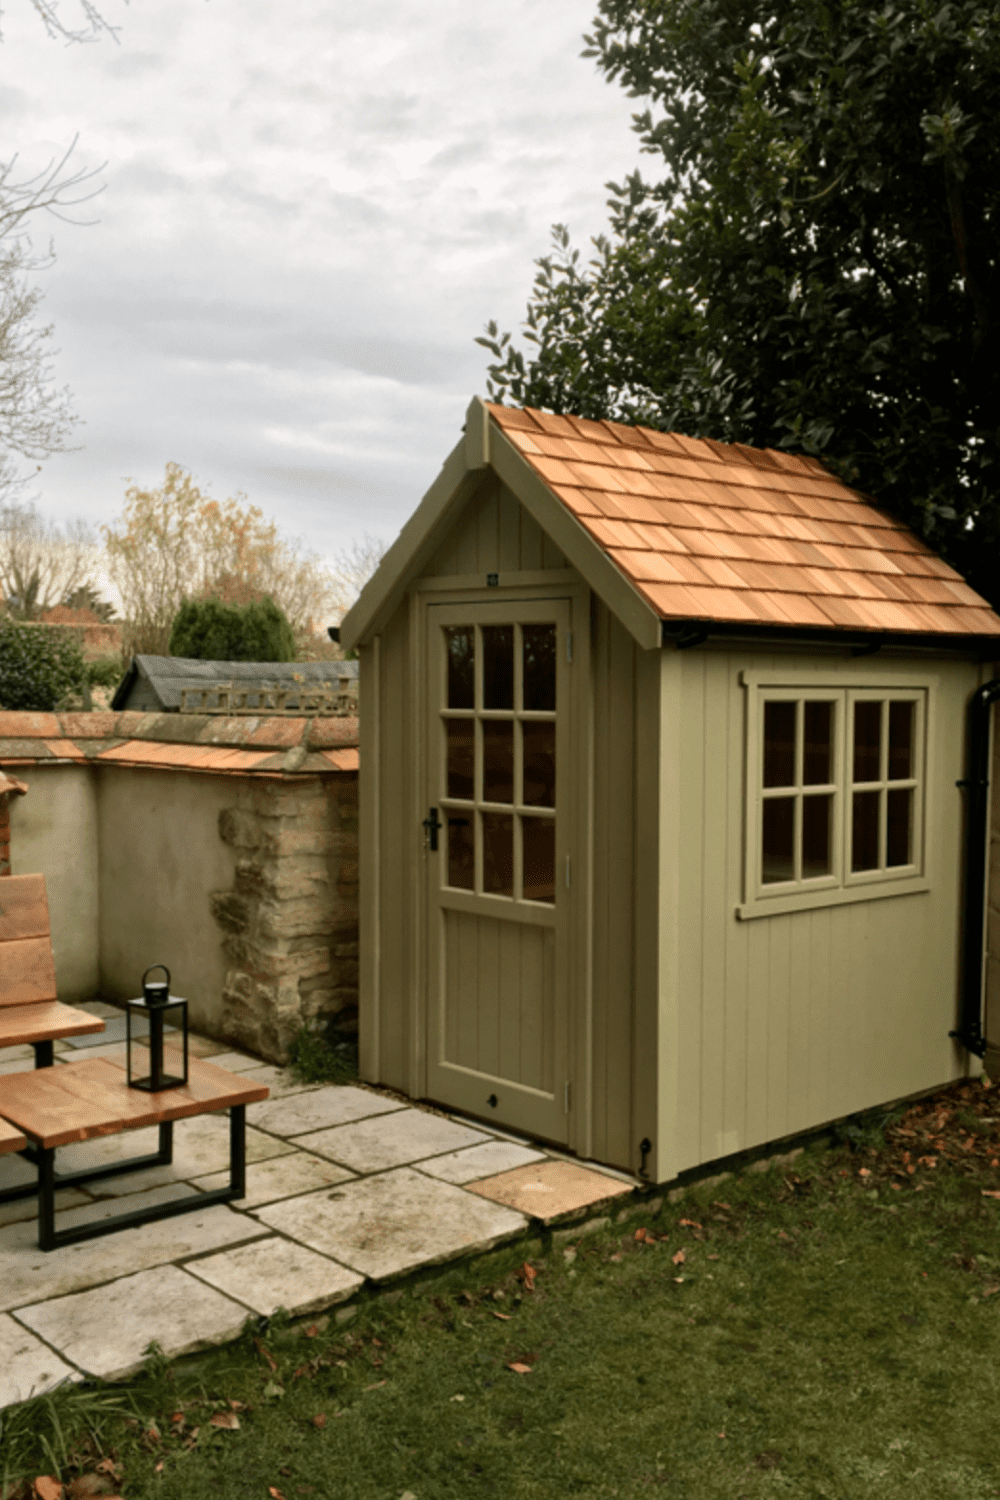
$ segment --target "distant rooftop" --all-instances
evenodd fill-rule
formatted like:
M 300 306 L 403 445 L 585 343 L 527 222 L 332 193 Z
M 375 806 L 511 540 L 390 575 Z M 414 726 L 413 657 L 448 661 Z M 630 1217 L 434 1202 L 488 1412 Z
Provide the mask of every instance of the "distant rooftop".
M 276 687 L 285 688 L 287 705 L 292 709 L 297 707 L 296 687 L 312 690 L 322 687 L 333 693 L 357 689 L 358 661 L 319 661 L 302 663 L 219 661 L 140 654 L 136 656 L 115 692 L 110 706 L 113 711 L 178 712 L 182 706 L 182 694 L 232 684 L 250 692 L 248 711 L 255 711 L 254 692 Z

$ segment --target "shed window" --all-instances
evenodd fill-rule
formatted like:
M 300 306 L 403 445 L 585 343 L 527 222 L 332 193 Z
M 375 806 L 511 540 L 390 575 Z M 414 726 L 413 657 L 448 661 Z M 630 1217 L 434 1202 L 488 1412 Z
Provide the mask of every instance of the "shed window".
M 761 910 L 740 909 L 743 916 L 761 914 L 775 897 L 782 910 L 821 903 L 824 891 L 833 899 L 856 899 L 878 885 L 921 876 L 924 781 L 922 754 L 926 692 L 918 689 L 758 687 L 751 697 L 749 775 L 747 901 Z M 816 897 L 802 903 L 781 898 Z

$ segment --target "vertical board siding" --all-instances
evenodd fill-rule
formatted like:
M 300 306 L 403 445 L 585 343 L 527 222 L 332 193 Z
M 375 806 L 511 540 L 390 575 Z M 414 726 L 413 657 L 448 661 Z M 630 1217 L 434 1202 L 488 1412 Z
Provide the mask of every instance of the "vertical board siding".
M 634 641 L 601 602 L 596 603 L 593 620 L 594 739 L 593 876 L 593 1002 L 592 1043 L 593 1067 L 593 1150 L 595 1158 L 627 1169 L 636 1165 L 631 1137 L 634 956 L 633 908 L 634 875 L 636 652 Z
M 746 695 L 738 680 L 741 670 L 784 670 L 790 658 L 739 651 L 690 652 L 679 661 L 683 709 L 676 769 L 682 791 L 678 928 L 663 939 L 679 944 L 680 1064 L 674 1098 L 667 1098 L 668 1080 L 661 1083 L 661 1107 L 677 1110 L 677 1159 L 668 1165 L 673 1172 L 820 1126 L 833 1119 L 945 1083 L 963 1073 L 967 1059 L 947 1038 L 956 1014 L 960 917 L 962 803 L 954 783 L 963 773 L 964 706 L 980 675 L 974 663 L 939 660 L 914 670 L 938 677 L 928 725 L 928 891 L 739 921 L 735 909 L 744 899 Z M 835 682 L 840 672 L 863 673 L 874 688 L 882 685 L 880 675 L 906 671 L 906 659 L 802 658 L 794 659 L 793 671 L 815 671 Z M 1000 950 L 1000 901 L 997 897 L 996 944 Z M 1000 851 L 995 865 L 1000 890 Z
M 460 518 L 425 570 L 427 576 L 441 577 L 479 574 L 564 569 L 570 567 L 565 556 L 523 508 L 514 493 L 490 472 L 465 508 Z
M 378 772 L 379 822 L 379 889 L 380 985 L 379 1082 L 406 1092 L 408 1083 L 410 998 L 416 981 L 412 968 L 413 889 L 420 863 L 415 810 L 411 806 L 410 758 L 413 752 L 414 728 L 409 721 L 410 639 L 408 604 L 405 600 L 382 633 L 380 644 L 380 752 Z

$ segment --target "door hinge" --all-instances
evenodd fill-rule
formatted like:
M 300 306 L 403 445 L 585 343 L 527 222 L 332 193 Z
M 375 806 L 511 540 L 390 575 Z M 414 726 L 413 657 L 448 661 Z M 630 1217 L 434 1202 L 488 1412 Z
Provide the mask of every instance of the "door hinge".
M 571 884 L 571 872 L 570 855 L 567 853 L 565 860 L 565 885 L 568 890 Z
M 564 1088 L 564 1111 L 567 1115 L 570 1111 L 571 1097 L 571 1085 L 569 1081 L 566 1081 Z
M 573 659 L 573 640 L 571 631 L 567 631 L 566 638 L 566 658 L 568 663 L 572 663 Z

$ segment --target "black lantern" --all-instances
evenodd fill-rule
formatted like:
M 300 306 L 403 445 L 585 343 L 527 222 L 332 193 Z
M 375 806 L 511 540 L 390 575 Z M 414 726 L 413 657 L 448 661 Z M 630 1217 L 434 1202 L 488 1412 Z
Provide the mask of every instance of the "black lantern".
M 188 1080 L 188 1039 L 187 1002 L 169 994 L 170 974 L 165 965 L 155 964 L 145 971 L 142 981 L 143 996 L 126 1003 L 128 1083 L 130 1087 L 152 1092 L 185 1085 Z M 164 1052 L 164 1035 L 166 1031 L 180 1032 L 175 1042 L 172 1038 L 168 1057 Z M 165 980 L 149 981 L 148 975 L 159 968 L 166 976 Z

